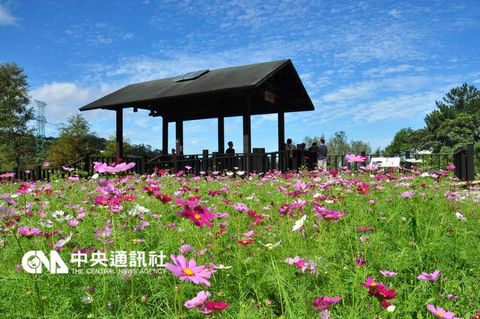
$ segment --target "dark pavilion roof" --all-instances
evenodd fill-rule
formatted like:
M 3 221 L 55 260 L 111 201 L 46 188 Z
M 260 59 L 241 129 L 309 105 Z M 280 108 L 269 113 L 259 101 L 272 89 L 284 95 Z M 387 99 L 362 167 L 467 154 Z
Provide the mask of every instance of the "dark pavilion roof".
M 250 111 L 251 115 L 285 112 L 308 111 L 315 109 L 290 59 L 212 70 L 194 79 L 179 81 L 179 77 L 175 77 L 132 84 L 122 88 L 80 108 L 80 111 L 99 109 L 115 110 L 128 107 L 151 110 L 150 115 L 167 117 L 168 121 L 202 119 L 243 115 L 248 108 L 248 99 L 251 98 Z

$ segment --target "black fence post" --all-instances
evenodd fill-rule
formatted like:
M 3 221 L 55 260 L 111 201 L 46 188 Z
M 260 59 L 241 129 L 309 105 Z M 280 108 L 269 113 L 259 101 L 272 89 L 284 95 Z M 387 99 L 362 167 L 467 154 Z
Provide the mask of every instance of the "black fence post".
M 466 164 L 466 180 L 469 181 L 473 181 L 474 179 L 474 145 L 473 143 L 469 143 L 468 142 L 465 156 Z
M 202 170 L 206 173 L 208 173 L 208 165 L 209 155 L 209 151 L 204 149 L 203 151 L 202 149 Z
M 265 151 L 265 149 L 263 148 L 253 148 L 253 161 L 252 170 L 258 172 L 256 173 L 264 172 L 263 158 Z

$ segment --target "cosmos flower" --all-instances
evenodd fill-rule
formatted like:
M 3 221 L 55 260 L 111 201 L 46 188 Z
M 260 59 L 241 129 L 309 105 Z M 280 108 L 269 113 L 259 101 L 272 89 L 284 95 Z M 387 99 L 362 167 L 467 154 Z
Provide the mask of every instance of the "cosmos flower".
M 416 192 L 414 191 L 406 191 L 402 193 L 398 196 L 401 198 L 406 199 L 410 198 L 414 195 L 415 195 Z
M 171 254 L 171 259 L 174 264 L 168 263 L 164 267 L 169 270 L 173 275 L 178 276 L 180 280 L 185 281 L 189 281 L 193 282 L 197 284 L 202 284 L 210 287 L 210 283 L 208 280 L 215 271 L 215 270 L 208 269 L 203 265 L 198 267 L 195 260 L 191 258 L 188 262 L 183 255 L 175 256 Z
M 331 306 L 332 305 L 337 303 L 341 300 L 340 296 L 331 297 L 325 296 L 320 296 L 316 298 L 315 299 L 313 303 L 314 307 L 315 307 L 320 310 L 324 310 Z
M 443 309 L 439 307 L 435 307 L 434 305 L 430 304 L 427 305 L 427 310 L 431 313 L 437 318 L 448 319 L 460 319 L 456 317 L 455 318 L 455 314 L 451 312 L 446 311 Z
M 380 270 L 380 272 L 383 276 L 388 278 L 389 277 L 393 277 L 397 276 L 397 273 L 395 272 L 390 271 L 386 270 Z
M 366 158 L 368 157 L 359 155 L 351 154 L 347 154 L 345 157 L 348 163 L 360 162 L 364 162 L 368 159 Z
M 292 231 L 298 231 L 302 229 L 303 229 L 304 224 L 307 218 L 306 214 L 305 216 L 304 214 L 300 219 L 296 221 L 294 226 L 292 227 Z
M 38 236 L 42 234 L 42 232 L 40 229 L 36 228 L 24 227 L 22 227 L 18 229 L 19 234 L 25 237 L 30 238 L 34 236 Z
M 340 211 L 331 210 L 320 206 L 315 204 L 313 209 L 318 213 L 314 215 L 318 218 L 329 221 L 336 221 L 345 216 L 345 213 Z
M 13 178 L 15 177 L 15 173 L 11 172 L 6 173 L 2 174 L 1 173 L 0 178 Z
M 201 290 L 203 291 L 198 292 L 196 296 L 197 297 L 192 298 L 192 299 L 185 302 L 184 306 L 188 309 L 198 308 L 204 305 L 205 301 L 211 296 L 210 292 Z
M 436 281 L 438 280 L 440 275 L 440 271 L 439 270 L 435 270 L 433 273 L 429 273 L 423 272 L 419 275 L 418 274 L 417 279 L 421 280 L 422 281 Z
M 225 301 L 206 301 L 205 304 L 205 309 L 209 311 L 222 311 L 229 307 L 229 303 L 228 305 Z

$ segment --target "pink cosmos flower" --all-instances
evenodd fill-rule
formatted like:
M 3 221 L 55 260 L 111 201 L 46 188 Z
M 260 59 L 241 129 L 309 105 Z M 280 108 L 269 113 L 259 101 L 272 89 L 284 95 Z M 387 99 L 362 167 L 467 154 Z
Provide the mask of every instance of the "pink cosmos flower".
M 171 254 L 171 259 L 174 264 L 168 263 L 164 267 L 169 270 L 173 275 L 178 276 L 180 280 L 185 281 L 191 281 L 197 284 L 203 284 L 210 287 L 210 283 L 207 279 L 211 277 L 215 270 L 208 269 L 203 265 L 198 267 L 194 259 L 190 259 L 188 262 L 183 255 L 175 256 Z
M 397 273 L 395 272 L 390 271 L 386 270 L 380 270 L 380 273 L 385 277 L 393 277 L 397 276 Z
M 347 154 L 346 157 L 346 159 L 348 163 L 360 162 L 364 162 L 368 159 L 366 158 L 368 157 L 359 155 L 351 154 Z
M 399 195 L 400 198 L 404 198 L 405 199 L 410 198 L 414 195 L 415 195 L 416 192 L 414 191 L 406 191 Z
M 11 172 L 7 173 L 5 173 L 0 175 L 0 178 L 13 178 L 15 175 L 15 173 Z
M 128 163 L 120 163 L 116 165 L 112 166 L 107 165 L 109 164 L 98 162 L 94 162 L 94 169 L 99 173 L 117 173 L 125 171 L 132 169 L 135 165 L 135 163 L 133 162 L 126 164 Z
M 198 292 L 196 296 L 197 297 L 192 298 L 192 299 L 185 302 L 184 306 L 188 309 L 198 308 L 204 305 L 205 301 L 211 296 L 210 292 L 201 290 L 203 291 Z
M 61 250 L 71 239 L 72 237 L 72 233 L 70 233 L 68 237 L 58 240 L 53 246 L 53 248 L 57 251 Z
M 74 168 L 66 167 L 67 166 L 62 166 L 62 169 L 66 171 L 70 172 L 74 170 Z
M 80 223 L 79 221 L 75 219 L 72 219 L 68 221 L 69 226 L 74 227 L 78 226 L 79 222 Z
M 179 249 L 181 254 L 183 254 L 192 250 L 192 247 L 190 245 L 186 244 L 184 245 L 182 245 Z
M 318 213 L 314 215 L 318 218 L 329 221 L 336 221 L 345 216 L 345 213 L 340 211 L 336 211 L 325 208 L 315 204 L 313 209 Z
M 307 269 L 308 270 L 313 274 L 317 273 L 316 272 L 316 264 L 312 261 L 311 260 L 307 261 L 305 259 L 298 257 L 300 256 L 296 256 L 293 258 L 286 258 L 284 261 L 290 265 L 294 265 L 304 273 Z
M 325 296 L 320 296 L 316 298 L 315 299 L 313 303 L 313 304 L 316 308 L 320 310 L 324 310 L 331 306 L 332 305 L 337 303 L 341 300 L 340 296 L 331 297 Z
M 422 281 L 436 281 L 438 280 L 440 275 L 440 271 L 438 270 L 436 270 L 432 273 L 428 273 L 422 272 L 419 276 L 418 274 L 417 279 L 421 280 Z
M 34 236 L 38 236 L 42 234 L 42 232 L 40 229 L 36 228 L 24 227 L 22 227 L 18 229 L 19 234 L 25 237 L 30 238 Z
M 451 312 L 446 311 L 443 309 L 439 307 L 435 307 L 434 305 L 430 304 L 428 305 L 427 306 L 427 310 L 431 313 L 437 318 L 448 319 L 460 319 L 456 317 L 455 318 L 455 314 Z
M 240 212 L 247 212 L 249 211 L 248 206 L 242 203 L 238 203 L 234 205 L 233 204 L 232 208 Z
M 455 165 L 451 164 L 453 165 L 448 165 L 446 166 L 446 170 L 450 171 L 454 171 L 456 169 Z

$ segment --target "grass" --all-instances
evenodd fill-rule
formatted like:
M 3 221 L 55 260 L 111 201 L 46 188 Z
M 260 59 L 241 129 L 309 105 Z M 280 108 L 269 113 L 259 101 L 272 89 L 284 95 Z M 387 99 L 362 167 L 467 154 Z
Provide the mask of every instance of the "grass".
M 123 200 L 119 213 L 96 203 L 98 181 L 90 179 L 74 183 L 67 180 L 56 180 L 50 183 L 51 193 L 45 182 L 36 182 L 32 192 L 15 197 L 21 184 L 6 182 L 0 185 L 0 193 L 8 194 L 1 201 L 0 284 L 0 313 L 2 318 L 204 318 L 200 311 L 186 309 L 183 304 L 203 289 L 212 293 L 211 300 L 226 301 L 230 307 L 213 315 L 218 318 L 319 318 L 319 312 L 312 304 L 315 297 L 340 295 L 341 301 L 329 308 L 332 318 L 434 318 L 427 312 L 426 305 L 433 304 L 467 318 L 479 309 L 480 251 L 478 189 L 463 190 L 455 188 L 450 177 L 436 179 L 429 176 L 393 174 L 379 180 L 368 172 L 343 173 L 334 178 L 328 174 L 304 173 L 298 174 L 273 173 L 264 177 L 255 176 L 250 179 L 218 177 L 202 178 L 166 176 L 158 177 L 137 176 L 107 177 L 125 195 L 134 195 L 131 201 Z M 152 274 L 123 274 L 115 269 L 112 274 L 72 274 L 75 265 L 69 263 L 72 251 L 88 247 L 95 251 L 162 251 L 167 255 L 179 255 L 179 246 L 190 244 L 194 249 L 184 255 L 202 264 L 223 264 L 232 268 L 219 270 L 210 278 L 211 287 L 181 281 L 168 271 Z M 72 271 L 67 275 L 51 274 L 44 269 L 43 274 L 31 274 L 19 268 L 24 252 L 31 250 L 40 250 L 48 253 L 56 242 L 72 233 L 72 239 L 59 252 Z M 216 213 L 227 213 L 229 218 L 213 220 L 213 228 L 200 228 L 188 219 L 176 215 L 182 208 L 175 204 L 175 197 L 186 199 L 190 196 L 201 196 L 201 203 Z M 393 313 L 388 312 L 360 285 L 368 277 L 373 277 L 396 290 L 396 298 L 391 302 L 397 307 Z M 331 209 L 346 212 L 346 216 L 337 221 L 326 221 L 315 217 L 314 201 Z M 298 256 L 316 263 L 316 273 L 305 272 L 285 262 L 285 258 Z M 48 238 L 43 236 L 23 237 L 17 230 L 24 226 L 40 228 L 43 232 L 63 231 Z M 58 209 L 75 218 L 83 211 L 85 216 L 76 227 L 55 219 L 53 213 Z M 265 217 L 258 225 L 252 226 L 252 217 L 231 207 L 239 202 Z M 170 195 L 173 200 L 165 204 L 142 189 L 148 185 L 160 185 L 160 193 Z M 142 217 L 128 215 L 137 204 L 151 210 L 143 216 L 150 225 L 136 232 Z M 297 200 L 306 200 L 306 205 L 285 215 L 279 214 L 279 207 Z M 437 282 L 423 282 L 415 278 L 422 272 L 432 272 L 437 269 L 442 273 Z M 113 225 L 111 236 L 99 240 L 95 233 L 110 220 Z M 250 230 L 256 230 L 253 243 L 245 247 L 237 242 Z M 308 215 L 303 230 L 294 232 L 292 227 L 303 214 Z M 363 194 L 356 189 L 359 181 L 370 185 L 368 194 Z M 397 277 L 385 278 L 378 272 L 385 269 L 397 272 Z M 228 187 L 228 192 L 215 196 L 207 194 L 209 190 L 219 190 Z M 358 226 L 372 226 L 375 230 L 363 233 L 356 231 Z M 404 199 L 398 196 L 408 190 L 416 191 L 412 197 Z M 448 199 L 444 192 L 457 192 L 455 202 Z M 361 255 L 366 262 L 365 266 L 358 266 L 355 260 Z M 40 223 L 52 220 L 53 228 L 48 228 Z M 467 221 L 457 219 L 455 212 L 461 212 Z M 455 294 L 459 298 L 449 301 L 447 294 Z M 273 250 L 264 245 L 280 242 Z M 143 243 L 133 243 L 133 238 L 143 239 Z M 83 269 L 103 269 L 98 266 Z

